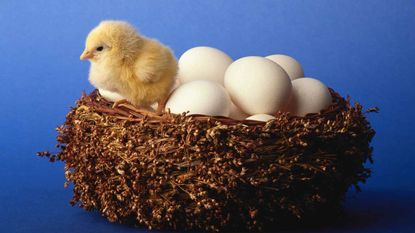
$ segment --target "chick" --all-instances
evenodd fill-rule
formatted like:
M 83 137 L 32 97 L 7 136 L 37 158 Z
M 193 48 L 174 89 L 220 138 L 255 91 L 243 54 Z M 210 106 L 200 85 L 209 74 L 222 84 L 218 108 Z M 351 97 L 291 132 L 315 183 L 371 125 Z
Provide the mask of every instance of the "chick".
M 170 49 L 157 41 L 140 35 L 136 29 L 128 23 L 123 21 L 103 21 L 90 32 L 86 40 L 85 49 L 80 57 L 81 60 L 87 59 L 91 62 L 89 74 L 89 82 L 98 89 L 102 89 L 118 93 L 135 106 L 141 108 L 148 108 L 153 103 L 158 102 L 159 106 L 158 113 L 165 107 L 164 103 L 173 85 L 178 68 L 177 61 Z

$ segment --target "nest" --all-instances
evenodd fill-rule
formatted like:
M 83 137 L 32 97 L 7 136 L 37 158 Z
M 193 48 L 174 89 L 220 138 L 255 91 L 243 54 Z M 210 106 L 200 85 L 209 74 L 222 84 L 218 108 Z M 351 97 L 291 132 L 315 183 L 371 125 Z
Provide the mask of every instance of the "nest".
M 185 114 L 177 115 L 166 112 L 160 115 L 137 109 L 128 104 L 122 104 L 114 108 L 95 91 L 88 95 L 84 94 L 66 116 L 66 122 L 58 128 L 58 147 L 61 151 L 56 154 L 39 153 L 52 161 L 59 160 L 65 163 L 66 185 L 73 183 L 73 198 L 70 202 L 88 210 L 97 210 L 110 221 L 146 226 L 150 229 L 198 230 L 207 231 L 259 231 L 274 227 L 284 227 L 323 219 L 337 214 L 348 188 L 366 180 L 371 174 L 366 165 L 367 160 L 372 161 L 370 142 L 374 134 L 359 103 L 352 105 L 332 90 L 333 104 L 322 112 L 297 118 L 284 113 L 276 113 L 276 119 L 266 123 L 255 121 L 239 121 L 227 118 Z

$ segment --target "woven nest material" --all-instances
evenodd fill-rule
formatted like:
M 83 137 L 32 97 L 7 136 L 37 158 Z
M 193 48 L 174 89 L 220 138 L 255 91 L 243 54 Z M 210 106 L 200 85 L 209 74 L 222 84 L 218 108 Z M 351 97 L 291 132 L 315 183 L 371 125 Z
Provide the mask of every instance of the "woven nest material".
M 73 184 L 73 198 L 70 202 L 88 210 L 97 210 L 110 221 L 144 225 L 151 229 L 197 230 L 210 231 L 235 230 L 262 231 L 271 226 L 288 226 L 335 215 L 339 208 L 348 188 L 366 180 L 371 172 L 364 164 L 371 158 L 370 142 L 374 134 L 359 104 L 351 104 L 332 90 L 333 104 L 319 114 L 310 114 L 305 117 L 296 117 L 283 113 L 276 113 L 276 119 L 266 123 L 255 121 L 239 121 L 227 118 L 196 115 L 191 116 L 171 114 L 167 112 L 160 115 L 136 109 L 126 103 L 114 108 L 95 91 L 88 96 L 84 94 L 66 116 L 66 122 L 58 128 L 58 146 L 61 150 L 56 154 L 43 153 L 39 155 L 64 162 L 67 182 Z

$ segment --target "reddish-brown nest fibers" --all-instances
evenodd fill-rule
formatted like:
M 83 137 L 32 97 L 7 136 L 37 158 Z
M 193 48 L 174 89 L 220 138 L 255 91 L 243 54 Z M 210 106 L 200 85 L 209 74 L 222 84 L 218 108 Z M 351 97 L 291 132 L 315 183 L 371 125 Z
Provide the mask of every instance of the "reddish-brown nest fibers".
M 276 119 L 265 123 L 254 121 L 240 121 L 224 118 L 195 115 L 189 116 L 166 113 L 159 116 L 153 113 L 139 110 L 128 104 L 122 104 L 115 108 L 95 91 L 88 96 L 84 94 L 67 116 L 64 124 L 58 128 L 58 141 L 60 150 L 57 154 L 39 153 L 52 159 L 65 162 L 65 174 L 68 182 L 73 184 L 73 198 L 71 202 L 87 210 L 97 210 L 110 221 L 144 225 L 151 229 L 166 229 L 216 231 L 231 230 L 260 231 L 272 227 L 283 227 L 332 216 L 336 214 L 348 188 L 366 180 L 371 172 L 364 164 L 372 158 L 370 142 L 374 134 L 359 104 L 352 104 L 331 90 L 334 102 L 330 107 L 318 114 L 310 114 L 305 117 L 294 117 L 284 113 L 276 113 Z

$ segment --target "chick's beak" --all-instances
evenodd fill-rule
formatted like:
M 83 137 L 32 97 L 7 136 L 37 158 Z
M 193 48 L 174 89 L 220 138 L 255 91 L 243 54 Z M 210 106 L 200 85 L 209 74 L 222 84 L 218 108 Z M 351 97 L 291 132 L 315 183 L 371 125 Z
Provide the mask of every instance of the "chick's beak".
M 85 50 L 84 50 L 80 57 L 80 60 L 84 60 L 93 58 L 94 57 L 93 53 L 89 52 L 91 51 Z

